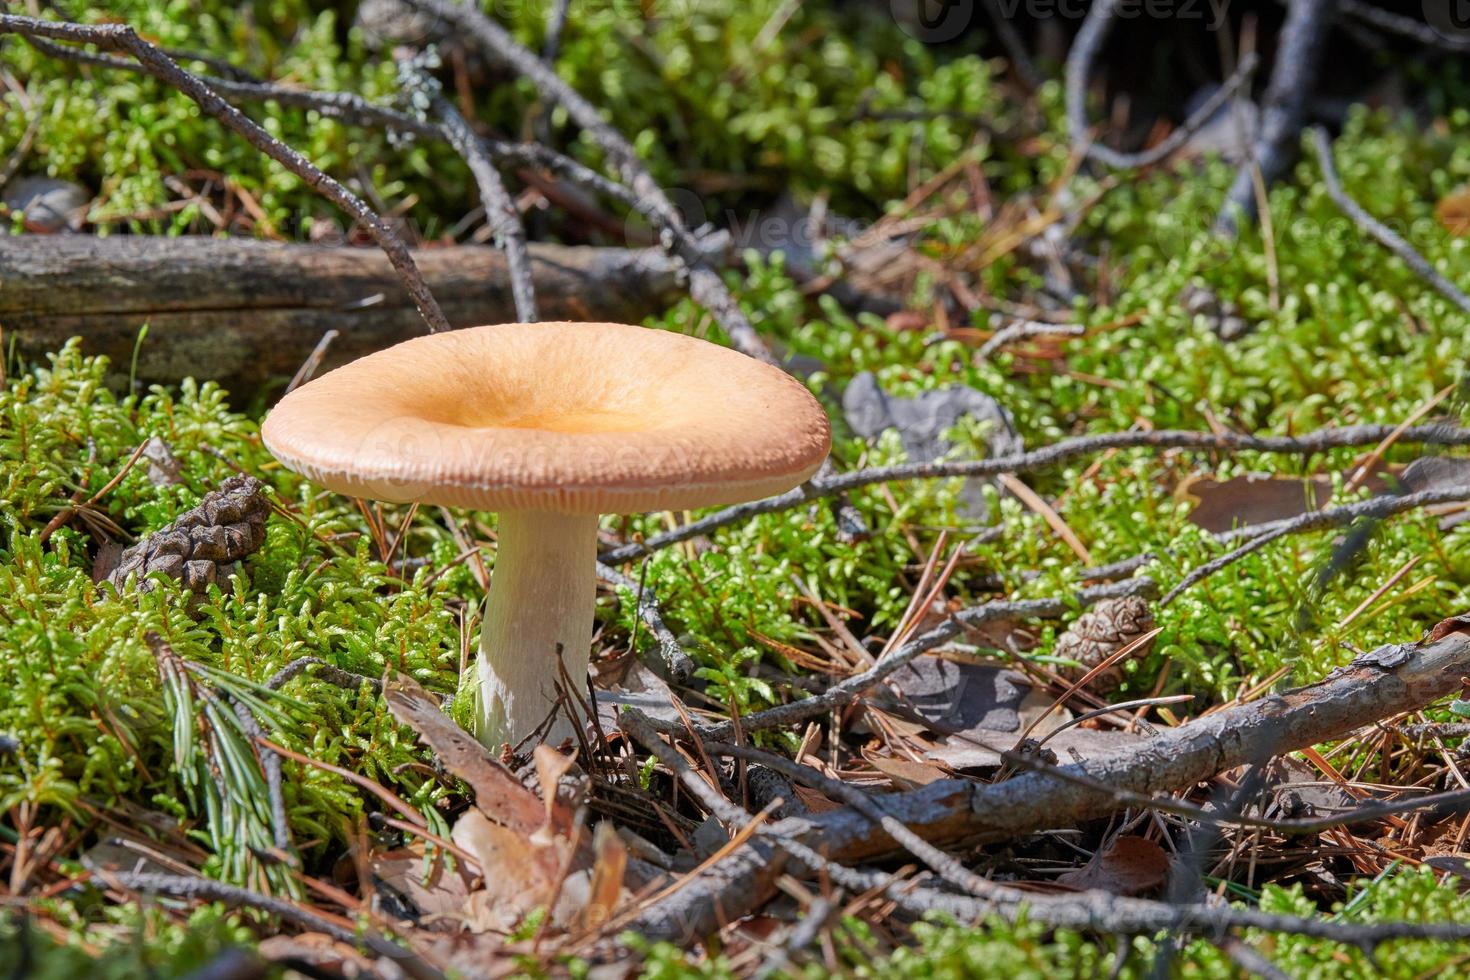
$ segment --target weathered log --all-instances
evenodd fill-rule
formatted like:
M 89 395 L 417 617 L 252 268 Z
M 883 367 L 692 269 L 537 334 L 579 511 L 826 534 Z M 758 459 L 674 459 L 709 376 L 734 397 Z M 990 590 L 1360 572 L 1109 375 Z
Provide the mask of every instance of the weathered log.
M 423 323 L 386 257 L 377 249 L 302 245 L 200 237 L 0 236 L 0 324 L 25 360 L 37 360 L 77 335 L 86 353 L 111 357 L 114 379 L 126 379 L 139 329 L 147 323 L 149 332 L 138 354 L 137 377 L 144 381 L 176 382 L 185 377 L 220 380 L 236 394 L 291 377 L 329 328 L 340 333 L 329 349 L 322 370 L 423 333 Z M 532 245 L 533 281 L 543 319 L 638 321 L 661 310 L 680 293 L 671 261 L 655 250 Z M 504 255 L 490 246 L 419 248 L 414 258 L 452 325 L 458 327 L 516 320 Z

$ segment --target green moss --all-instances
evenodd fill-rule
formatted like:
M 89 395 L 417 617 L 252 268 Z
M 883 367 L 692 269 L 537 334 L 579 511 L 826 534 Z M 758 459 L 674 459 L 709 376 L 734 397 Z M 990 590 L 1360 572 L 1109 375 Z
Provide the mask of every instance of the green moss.
M 442 573 L 461 550 L 436 513 L 420 512 L 403 533 L 403 551 L 428 563 L 405 582 L 376 559 L 368 519 L 355 506 L 280 469 L 261 448 L 255 423 L 209 381 L 119 398 L 102 385 L 106 367 L 73 344 L 39 367 L 9 364 L 0 402 L 0 728 L 19 748 L 0 762 L 0 813 L 26 802 L 42 822 L 126 802 L 167 813 L 209 854 L 208 873 L 281 891 L 292 887 L 235 847 L 234 830 L 260 831 L 259 813 L 221 822 L 198 770 L 189 712 L 167 697 L 144 635 L 154 630 L 223 689 L 242 690 L 306 655 L 370 676 L 401 669 L 446 695 L 461 688 L 460 649 L 475 646 L 478 588 L 464 563 Z M 1149 427 L 1290 432 L 1360 422 L 1398 423 L 1463 376 L 1470 320 L 1343 219 L 1319 187 L 1310 153 L 1270 194 L 1271 240 L 1257 227 L 1226 248 L 1205 234 L 1234 174 L 1208 160 L 1121 181 L 1087 211 L 1076 239 L 1083 248 L 1105 240 L 1114 264 L 1107 301 L 1078 300 L 1077 321 L 1094 328 L 1045 371 L 1020 371 L 1011 352 L 977 363 L 972 347 L 846 313 L 826 296 L 811 302 L 786 275 L 782 259 L 754 257 L 730 281 L 758 328 L 777 345 L 825 365 L 810 381 L 837 421 L 836 459 L 845 468 L 901 461 L 896 438 L 869 445 L 847 433 L 832 395 L 861 370 L 899 396 L 965 383 L 1002 401 L 1029 447 L 1083 432 Z M 1022 157 L 1008 138 L 972 141 L 971 115 L 1018 126 L 983 59 L 939 56 L 878 21 L 802 7 L 767 45 L 756 44 L 778 1 L 739 5 L 694 2 L 678 16 L 647 16 L 624 5 L 574 4 L 559 70 L 632 136 L 664 183 L 700 189 L 702 171 L 737 175 L 757 202 L 786 187 L 829 193 L 838 211 L 878 214 L 964 151 L 972 153 L 997 197 L 1044 199 L 1067 165 L 1055 83 L 1038 95 L 1042 129 Z M 852 613 L 855 633 L 891 631 L 942 528 L 964 527 L 953 480 L 862 488 L 851 497 L 875 533 L 857 544 L 839 541 L 830 509 L 820 504 L 762 516 L 711 535 L 712 548 L 668 548 L 649 559 L 644 579 L 696 660 L 708 699 L 747 712 L 791 696 L 779 675 L 799 670 L 785 654 L 826 626 L 792 581 Z M 1447 532 L 1417 513 L 1386 521 L 1351 568 L 1318 589 L 1312 579 L 1335 545 L 1329 533 L 1282 539 L 1191 590 L 1158 616 L 1162 632 L 1149 659 L 1129 665 L 1125 691 L 1151 692 L 1167 662 L 1165 693 L 1194 693 L 1196 712 L 1290 665 L 1295 682 L 1314 680 L 1361 649 L 1410 638 L 1470 599 L 1470 524 Z M 224 173 L 258 202 L 270 228 L 291 238 L 329 209 L 291 177 L 149 80 L 54 63 L 13 42 L 0 55 L 47 112 L 28 164 L 102 190 L 92 218 L 164 233 L 190 227 L 193 210 L 154 214 L 176 196 L 163 177 L 202 169 Z M 42 529 L 75 496 L 98 492 L 147 436 L 163 437 L 184 465 L 179 485 L 156 485 L 136 466 L 100 501 L 101 512 L 132 535 L 161 528 L 238 467 L 264 478 L 277 504 L 264 547 L 229 584 L 196 603 L 167 581 L 142 596 L 92 583 L 92 535 L 75 519 L 42 543 Z M 1303 457 L 1123 452 L 1032 476 L 1098 563 L 1169 548 L 1149 571 L 1166 588 L 1223 548 L 1192 525 L 1173 490 L 1190 474 L 1331 473 L 1342 483 L 1358 450 Z M 108 10 L 163 43 L 211 51 L 268 77 L 391 100 L 394 69 L 332 14 L 302 1 L 128 3 Z M 1427 128 L 1382 112 L 1354 111 L 1335 153 L 1346 187 L 1372 212 L 1400 229 L 1453 281 L 1470 280 L 1470 239 L 1450 237 L 1432 218 L 1435 201 L 1470 178 L 1470 113 L 1454 109 Z M 1112 971 L 1118 949 L 1097 937 L 992 921 L 973 928 L 931 921 L 899 950 L 854 919 L 836 929 L 834 954 L 849 973 L 916 977 L 1097 975 Z M 290 749 L 383 782 L 440 826 L 448 789 L 369 689 L 346 691 L 303 676 L 272 704 L 270 736 Z M 43 911 L 62 931 L 32 945 L 46 976 L 82 970 L 82 940 L 117 957 L 117 975 L 180 973 L 248 934 L 249 919 L 205 909 L 186 925 L 110 907 L 91 895 L 57 899 Z M 295 110 L 266 105 L 249 110 L 327 169 L 391 199 L 420 195 L 414 215 L 427 232 L 474 201 L 460 164 L 441 147 L 405 146 Z M 1038 516 L 993 492 L 988 498 L 1006 533 L 969 546 L 971 562 L 951 583 L 954 598 L 972 601 L 979 575 L 998 576 L 1016 597 L 1054 595 L 1075 586 L 1080 561 Z M 379 805 L 336 774 L 288 761 L 286 794 L 292 832 L 311 868 L 327 863 Z M 1465 899 L 1421 872 L 1396 871 L 1361 891 L 1348 919 L 1466 919 Z M 1356 949 L 1254 934 L 1248 939 L 1290 975 L 1360 977 L 1375 968 Z M 1234 301 L 1255 332 L 1227 345 L 1178 296 L 1191 283 Z M 922 228 L 916 245 L 941 262 L 994 229 L 969 209 Z M 1377 967 L 1405 978 L 1455 968 L 1461 951 L 1430 943 L 1397 943 L 1380 951 Z M 518 135 L 536 100 L 525 83 L 488 85 L 479 120 Z M 648 976 L 727 976 L 734 967 L 717 954 L 695 965 L 682 947 L 647 946 Z M 625 601 L 599 602 L 607 646 L 654 645 Z M 980 274 L 993 295 L 1019 297 L 1036 274 L 1004 257 Z M 1182 977 L 1235 975 L 1215 947 L 1194 942 L 1177 959 Z M 1267 910 L 1322 914 L 1301 892 L 1265 886 L 1258 903 Z M 706 312 L 683 301 L 652 325 L 708 335 Z M 684 515 L 650 514 L 607 521 L 608 531 L 648 537 Z M 1127 944 L 1121 976 L 1146 976 L 1156 949 L 1146 937 Z M 525 41 L 540 42 L 540 8 L 511 4 L 510 23 Z M 1463 79 L 1434 76 L 1430 103 L 1463 101 Z M 27 124 L 23 111 L 0 112 L 0 145 L 12 145 Z M 0 972 L 18 948 L 19 921 L 0 925 Z M 857 117 L 922 107 L 935 118 L 901 122 Z M 1354 619 L 1349 616 L 1412 560 L 1414 570 Z M 1046 625 L 1031 656 L 1048 657 L 1057 627 Z M 395 534 L 409 512 L 385 506 L 380 519 Z M 1360 747 L 1348 762 L 1398 767 Z M 483 538 L 494 517 L 461 514 Z M 1079 201 L 1101 188 L 1085 175 L 1074 186 Z M 1388 456 L 1402 463 L 1421 450 L 1399 445 Z M 597 152 L 573 138 L 571 151 L 593 162 Z M 956 438 L 974 448 L 984 434 L 965 429 Z M 712 212 L 736 195 L 705 195 Z

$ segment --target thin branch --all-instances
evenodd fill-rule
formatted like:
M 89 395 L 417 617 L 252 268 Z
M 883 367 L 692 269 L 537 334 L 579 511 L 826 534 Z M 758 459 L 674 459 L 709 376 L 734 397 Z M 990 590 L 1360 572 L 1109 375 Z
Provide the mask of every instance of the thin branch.
M 510 283 L 518 318 L 523 322 L 532 322 L 538 319 L 525 232 L 520 216 L 483 142 L 478 138 L 462 115 L 445 99 L 441 97 L 434 101 L 434 113 L 442 125 L 443 133 L 468 166 L 476 182 L 487 220 L 499 245 L 505 252 Z
M 1211 121 L 1219 111 L 1244 88 L 1248 87 L 1258 65 L 1258 56 L 1253 52 L 1246 55 L 1234 71 L 1216 91 L 1163 140 L 1148 149 L 1133 153 L 1124 153 L 1095 142 L 1087 144 L 1086 154 L 1088 158 L 1115 169 L 1137 169 L 1151 166 L 1164 160 L 1186 144 L 1190 138 Z
M 570 0 L 554 0 L 548 13 L 545 34 L 542 50 L 542 60 L 549 65 L 554 65 L 560 54 L 561 43 L 569 12 Z
M 383 683 L 376 679 L 347 671 L 329 664 L 319 658 L 311 656 L 304 656 L 292 661 L 280 669 L 266 681 L 264 686 L 272 690 L 278 690 L 291 680 L 305 672 L 308 667 L 319 667 L 320 669 L 314 676 L 318 679 L 344 689 L 356 691 L 366 682 L 376 693 L 381 693 Z
M 1291 519 L 1274 523 L 1248 539 L 1246 543 L 1194 569 L 1162 598 L 1160 606 L 1166 606 L 1186 590 L 1209 576 L 1274 541 L 1289 535 L 1348 525 L 1361 518 L 1380 519 L 1414 509 L 1470 499 L 1470 486 L 1458 486 L 1401 495 L 1377 497 L 1364 501 L 1307 513 Z
M 1424 45 L 1462 54 L 1470 51 L 1470 36 L 1452 36 L 1426 23 L 1355 0 L 1337 0 L 1341 12 L 1375 28 L 1404 37 Z M 1444 2 L 1443 9 L 1447 16 L 1454 8 L 1451 2 Z M 1423 9 L 1429 10 L 1427 3 Z
M 694 664 L 664 621 L 656 599 L 651 590 L 644 588 L 612 566 L 597 562 L 597 576 L 619 589 L 629 592 L 634 598 L 638 615 L 654 636 L 658 644 L 663 664 L 671 679 L 678 683 L 686 683 L 693 673 Z
M 1029 472 L 1057 465 L 1075 458 L 1114 449 L 1148 448 L 1158 451 L 1175 449 L 1303 454 L 1378 443 L 1397 430 L 1393 425 L 1362 425 L 1318 430 L 1301 436 L 1260 436 L 1227 432 L 1219 433 L 1182 430 L 1131 431 L 1075 437 L 1029 452 L 989 459 L 910 463 L 854 471 L 814 481 L 786 493 L 722 509 L 667 532 L 611 549 L 599 557 L 606 564 L 620 564 L 756 516 L 794 508 L 812 500 L 882 482 L 955 477 L 986 477 Z M 1439 425 L 1413 427 L 1402 434 L 1399 444 L 1470 445 L 1470 429 Z
M 1281 30 L 1272 73 L 1263 101 L 1259 131 L 1252 151 L 1241 165 L 1214 224 L 1217 235 L 1235 236 L 1242 221 L 1248 222 L 1256 216 L 1257 180 L 1267 188 L 1285 173 L 1295 155 L 1310 99 L 1314 91 L 1325 42 L 1337 15 L 1337 0 L 1292 0 Z
M 710 310 L 734 346 L 747 355 L 772 363 L 776 361 L 711 262 L 698 237 L 688 228 L 663 189 L 656 183 L 628 140 L 604 119 L 596 107 L 556 74 L 555 70 L 518 42 L 505 29 L 475 8 L 445 0 L 404 0 L 410 6 L 461 28 L 493 58 L 529 80 L 547 101 L 562 106 L 574 121 L 602 151 L 645 207 L 640 212 L 656 221 L 666 250 L 687 267 L 692 298 Z
M 270 135 L 266 130 L 226 101 L 213 88 L 185 70 L 155 46 L 141 39 L 131 27 L 123 24 L 79 25 L 0 13 L 0 34 L 14 33 L 30 39 L 40 38 L 71 43 L 92 44 L 104 51 L 121 51 L 134 57 L 142 71 L 177 89 L 197 103 L 203 112 L 219 121 L 350 215 L 365 228 L 388 257 L 403 280 L 405 288 L 431 331 L 448 330 L 450 325 L 419 272 L 405 243 L 367 204 L 301 154 Z
M 982 0 L 982 5 L 1000 42 L 1005 49 L 1010 63 L 1023 87 L 1033 93 L 1045 83 L 1046 77 L 1036 66 L 1025 43 L 1013 20 L 1014 8 L 1008 13 L 998 0 Z
M 1070 142 L 1074 158 L 1088 155 L 1090 138 L 1087 118 L 1087 93 L 1094 63 L 1113 27 L 1115 14 L 1122 0 L 1093 0 L 1067 54 L 1064 79 L 1065 104 Z
M 1440 273 L 1402 237 L 1376 219 L 1346 193 L 1335 168 L 1329 137 L 1322 127 L 1313 127 L 1308 131 L 1321 168 L 1324 184 L 1328 194 L 1342 211 L 1366 234 L 1395 255 L 1413 271 L 1464 312 L 1470 313 L 1470 297 Z
M 1023 320 L 1017 320 L 996 331 L 979 349 L 975 356 L 979 360 L 989 359 L 993 354 L 1016 340 L 1031 337 L 1066 336 L 1082 336 L 1085 332 L 1085 328 L 1077 324 L 1060 324 Z
M 275 83 L 200 75 L 201 80 L 219 93 L 245 101 L 272 101 L 284 106 L 311 110 L 343 122 L 447 143 L 451 141 L 442 126 L 389 107 L 378 105 L 354 93 L 297 89 Z M 629 207 L 648 218 L 647 208 L 630 188 L 600 174 L 580 162 L 536 143 L 517 143 L 482 137 L 479 141 L 496 163 L 545 170 L 585 187 Z M 27 38 L 39 51 L 62 60 L 149 75 L 145 68 L 129 60 L 57 45 L 40 38 Z
M 275 847 L 285 855 L 292 855 L 294 851 L 291 839 L 289 823 L 284 801 L 282 765 L 280 756 L 272 750 L 260 745 L 258 749 L 261 766 L 267 785 L 271 814 L 272 830 Z M 227 697 L 245 735 L 258 743 L 265 738 L 265 732 L 258 720 L 247 705 L 235 698 Z
M 326 935 L 355 948 L 364 948 L 381 958 L 390 960 L 405 973 L 417 980 L 443 980 L 443 975 L 411 950 L 372 929 L 355 930 L 286 900 L 206 878 L 192 878 L 170 874 L 111 871 L 100 875 L 105 881 L 136 892 L 222 903 L 230 907 L 257 909 L 293 923 L 306 930 Z

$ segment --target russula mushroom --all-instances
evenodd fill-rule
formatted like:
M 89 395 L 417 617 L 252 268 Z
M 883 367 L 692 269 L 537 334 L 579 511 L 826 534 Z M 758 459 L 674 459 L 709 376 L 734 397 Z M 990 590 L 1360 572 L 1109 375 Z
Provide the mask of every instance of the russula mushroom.
M 822 407 L 802 385 L 778 369 L 731 350 L 684 335 L 627 325 L 596 323 L 531 323 L 477 327 L 420 337 L 359 359 L 303 385 L 280 400 L 261 428 L 265 444 L 284 466 L 335 492 L 396 503 L 417 502 L 498 512 L 498 544 L 482 629 L 476 735 L 487 745 L 520 741 L 544 724 L 554 707 L 558 648 L 569 676 L 579 683 L 586 675 L 592 637 L 598 514 L 699 508 L 742 502 L 789 490 L 811 476 L 828 453 L 831 429 Z M 573 729 L 561 713 L 548 735 L 558 741 Z

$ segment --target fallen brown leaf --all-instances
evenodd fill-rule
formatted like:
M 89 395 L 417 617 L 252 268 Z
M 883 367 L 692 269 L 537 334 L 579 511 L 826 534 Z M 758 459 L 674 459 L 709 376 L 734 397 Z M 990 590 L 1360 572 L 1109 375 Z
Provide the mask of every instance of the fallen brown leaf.
M 587 903 L 582 912 L 581 920 L 584 928 L 597 928 L 610 919 L 622 902 L 624 876 L 628 858 L 626 847 L 611 823 L 603 822 L 598 825 L 594 835 L 595 861 Z
M 527 837 L 545 823 L 543 802 L 469 734 L 443 713 L 438 702 L 413 679 L 401 674 L 395 674 L 386 679 L 383 694 L 390 711 L 397 720 L 415 730 L 445 768 L 470 785 L 477 806 L 487 817 Z
M 1175 492 L 1176 498 L 1195 502 L 1195 506 L 1187 518 L 1191 523 L 1211 533 L 1221 533 L 1237 527 L 1261 524 L 1294 517 L 1322 507 L 1329 501 L 1332 491 L 1332 479 L 1325 475 L 1302 478 L 1257 474 L 1247 474 L 1223 482 L 1196 476 L 1182 481 Z
M 1435 208 L 1436 215 L 1442 225 L 1452 236 L 1463 236 L 1470 232 L 1470 187 L 1462 186 L 1439 200 Z
M 899 758 L 883 756 L 875 752 L 865 751 L 863 756 L 869 764 L 892 780 L 899 789 L 913 789 L 948 777 L 945 771 L 934 765 Z
M 477 809 L 466 810 L 455 823 L 452 833 L 453 842 L 474 857 L 482 870 L 484 886 L 466 896 L 464 921 L 472 931 L 509 930 L 526 914 L 549 901 L 556 882 L 560 864 L 555 846 L 535 846 L 527 835 L 491 821 Z
M 1169 869 L 1169 857 L 1158 844 L 1139 836 L 1119 836 L 1108 847 L 1096 853 L 1085 867 L 1064 873 L 1057 879 L 1058 883 L 1082 890 L 1098 889 L 1121 895 L 1135 895 L 1159 887 L 1166 880 Z
M 370 867 L 381 886 L 387 887 L 410 903 L 423 917 L 416 925 L 430 929 L 458 928 L 462 926 L 465 903 L 471 890 L 472 876 L 464 861 L 456 861 L 452 870 L 442 854 L 438 855 L 426 866 L 425 845 L 417 841 L 405 848 L 373 854 Z

